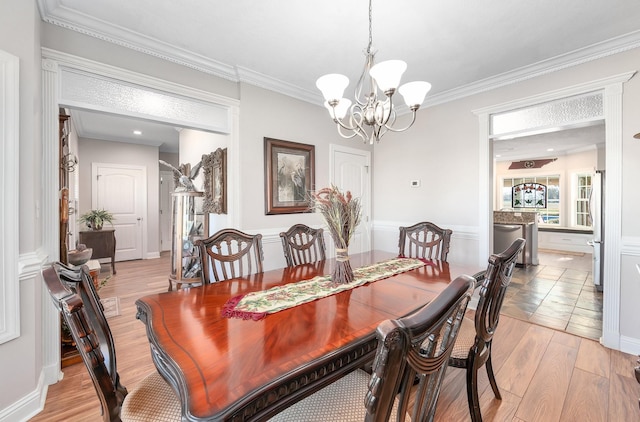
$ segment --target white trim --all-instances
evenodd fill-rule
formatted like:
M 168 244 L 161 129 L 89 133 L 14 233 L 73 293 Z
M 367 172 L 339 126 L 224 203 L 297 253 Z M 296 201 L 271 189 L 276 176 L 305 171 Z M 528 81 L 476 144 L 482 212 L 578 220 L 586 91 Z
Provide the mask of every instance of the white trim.
M 48 389 L 48 386 L 45 381 L 45 377 L 41 371 L 36 388 L 27 395 L 21 398 L 4 409 L 0 409 L 0 422 L 23 421 L 27 421 L 42 411 L 45 403 Z
M 117 80 L 130 84 L 140 85 L 142 87 L 179 95 L 195 100 L 200 100 L 204 102 L 228 106 L 237 106 L 240 104 L 239 100 L 234 99 L 206 91 L 168 81 L 114 66 L 43 47 L 42 50 L 42 57 L 54 61 L 60 66 L 70 69 L 75 69 L 106 78 Z
M 492 144 L 489 139 L 489 123 L 490 115 L 525 107 L 530 107 L 546 102 L 600 90 L 604 92 L 604 117 L 606 128 L 606 136 L 607 200 L 605 204 L 605 225 L 607 229 L 605 236 L 606 249 L 604 275 L 606 280 L 603 308 L 603 334 L 601 340 L 602 344 L 613 349 L 620 349 L 619 315 L 620 305 L 620 270 L 619 261 L 621 250 L 620 240 L 621 236 L 622 126 L 622 85 L 633 77 L 636 71 L 626 73 L 533 96 L 506 103 L 480 109 L 474 111 L 478 116 L 480 127 L 479 200 L 492 202 L 494 181 L 490 179 L 494 173 L 492 155 L 490 155 Z M 492 242 L 490 229 L 492 218 L 489 207 L 481 206 L 479 210 L 480 231 L 486 241 L 479 245 L 480 255 L 485 256 Z
M 311 93 L 307 90 L 243 67 L 226 64 L 137 33 L 107 24 L 67 8 L 61 7 L 58 0 L 37 0 L 41 16 L 43 21 L 137 51 L 235 82 L 242 82 L 261 87 L 321 106 L 322 102 L 319 93 Z M 640 31 L 636 31 L 562 55 L 561 55 L 443 92 L 428 96 L 422 108 L 430 107 L 533 78 L 640 47 Z
M 619 350 L 625 353 L 636 355 L 640 355 L 640 340 L 633 338 L 625 336 L 620 336 L 620 348 Z
M 53 260 L 59 256 L 59 234 L 57 229 L 59 216 L 58 207 L 58 164 L 56 159 L 59 155 L 58 124 L 58 108 L 64 99 L 61 89 L 62 70 L 79 71 L 90 76 L 94 74 L 97 79 L 106 78 L 125 84 L 135 84 L 137 88 L 152 91 L 160 90 L 168 95 L 178 96 L 183 100 L 228 107 L 230 134 L 228 148 L 229 170 L 229 189 L 235 189 L 239 179 L 239 147 L 239 101 L 133 72 L 101 63 L 43 48 L 42 53 L 42 95 L 43 99 L 42 114 L 42 152 L 44 157 L 42 171 L 42 208 L 41 231 L 43 238 L 43 254 Z M 50 305 L 49 309 L 43 307 L 42 317 L 43 341 L 43 368 L 56 368 L 49 372 L 56 374 L 60 367 L 59 344 L 59 319 L 54 308 Z M 229 225 L 235 225 L 241 214 L 239 195 L 230 195 Z M 50 384 L 56 381 L 54 376 L 47 376 L 45 383 Z M 201 123 L 206 127 L 207 121 Z
M 440 227 L 450 229 L 452 230 L 452 238 L 478 241 L 479 239 L 478 228 L 473 226 L 467 226 L 439 224 Z M 405 227 L 410 226 L 416 223 L 415 221 L 399 221 L 379 220 L 375 220 L 372 225 L 372 229 L 375 231 L 386 232 L 399 234 L 399 227 L 403 226 Z
M 640 237 L 623 236 L 621 240 L 621 254 L 631 256 L 640 256 Z
M 0 50 L 0 143 L 2 147 L 0 151 L 0 184 L 2 191 L 2 197 L 0 201 L 0 221 L 2 237 L 0 235 L 0 259 L 2 260 L 0 280 L 0 345 L 20 336 L 20 301 L 18 275 L 19 215 L 19 175 L 18 171 L 19 151 L 19 58 Z

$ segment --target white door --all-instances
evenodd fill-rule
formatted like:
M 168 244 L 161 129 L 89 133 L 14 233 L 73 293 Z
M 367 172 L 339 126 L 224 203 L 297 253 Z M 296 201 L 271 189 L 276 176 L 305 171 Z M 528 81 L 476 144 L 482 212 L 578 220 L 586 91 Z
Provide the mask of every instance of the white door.
M 369 151 L 345 147 L 331 144 L 330 148 L 331 162 L 331 183 L 336 186 L 342 191 L 350 190 L 354 197 L 360 197 L 362 208 L 362 215 L 361 222 L 356 231 L 349 245 L 349 253 L 357 253 L 371 250 L 371 243 L 370 192 L 371 182 L 370 165 L 371 157 Z
M 160 171 L 160 219 L 159 217 L 160 225 L 160 231 L 161 251 L 166 251 L 171 250 L 172 234 L 171 220 L 172 216 L 171 201 L 171 193 L 174 187 L 173 177 L 174 173 L 171 171 Z
M 116 239 L 116 261 L 140 259 L 143 257 L 143 242 L 145 230 L 146 202 L 147 195 L 146 180 L 146 168 L 141 166 L 133 166 L 116 164 L 92 163 L 92 209 L 104 209 L 112 213 L 115 218 L 113 223 Z

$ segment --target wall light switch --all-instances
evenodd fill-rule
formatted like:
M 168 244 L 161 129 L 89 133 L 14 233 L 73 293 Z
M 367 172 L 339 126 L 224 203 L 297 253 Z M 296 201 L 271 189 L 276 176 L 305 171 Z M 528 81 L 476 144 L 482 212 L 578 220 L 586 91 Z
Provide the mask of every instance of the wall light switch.
M 420 187 L 421 182 L 419 181 L 421 180 L 413 180 L 410 182 L 410 186 L 415 188 Z

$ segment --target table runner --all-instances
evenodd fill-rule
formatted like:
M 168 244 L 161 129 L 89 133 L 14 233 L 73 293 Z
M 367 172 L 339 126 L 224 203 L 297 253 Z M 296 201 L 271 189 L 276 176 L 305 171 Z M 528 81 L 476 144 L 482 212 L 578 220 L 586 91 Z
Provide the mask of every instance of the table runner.
M 344 284 L 334 284 L 330 275 L 317 276 L 311 279 L 287 284 L 262 291 L 236 296 L 228 300 L 222 311 L 222 317 L 259 320 L 264 318 L 269 314 L 293 307 L 335 294 L 407 271 L 427 265 L 433 265 L 432 261 L 410 258 L 398 257 L 392 259 L 364 267 L 354 269 L 354 281 Z

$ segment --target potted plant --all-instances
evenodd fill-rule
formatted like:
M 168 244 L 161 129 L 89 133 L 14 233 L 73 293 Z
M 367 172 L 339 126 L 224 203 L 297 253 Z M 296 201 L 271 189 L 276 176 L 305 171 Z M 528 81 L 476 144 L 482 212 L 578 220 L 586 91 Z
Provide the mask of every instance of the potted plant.
M 92 210 L 85 213 L 80 216 L 80 222 L 85 223 L 90 229 L 95 230 L 101 230 L 105 222 L 112 223 L 115 218 L 112 213 L 111 213 L 103 209 L 101 210 Z

